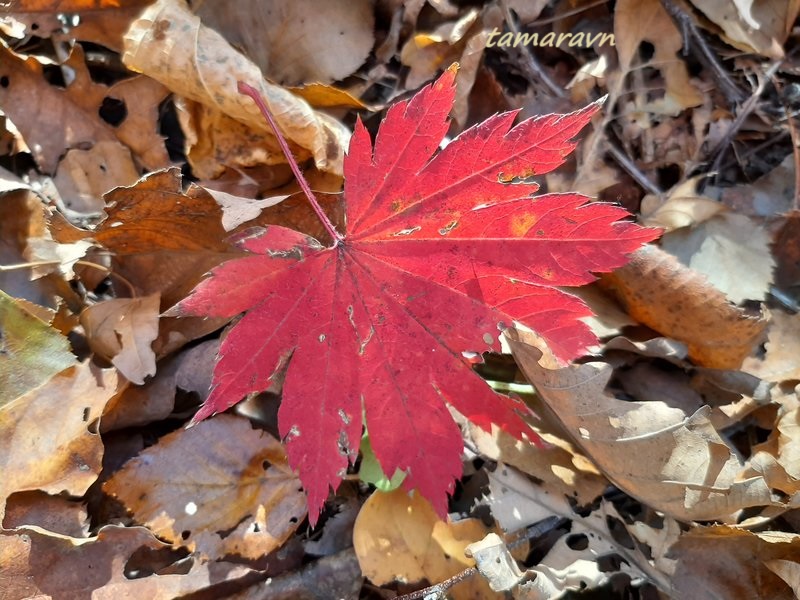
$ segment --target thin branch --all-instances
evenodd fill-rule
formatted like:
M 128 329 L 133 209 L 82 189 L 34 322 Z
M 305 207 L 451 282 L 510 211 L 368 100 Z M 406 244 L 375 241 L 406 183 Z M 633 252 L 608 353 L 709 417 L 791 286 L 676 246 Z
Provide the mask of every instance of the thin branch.
M 525 51 L 522 53 L 526 60 L 522 62 L 527 68 L 528 74 L 532 81 L 539 80 L 543 82 L 553 95 L 559 98 L 565 98 L 566 94 L 562 86 L 556 84 L 535 57 L 530 49 L 525 44 Z M 499 0 L 504 14 L 504 18 L 510 31 L 516 35 L 520 33 L 519 27 L 510 9 L 506 0 Z
M 661 4 L 683 33 L 685 48 L 695 48 L 697 58 L 713 75 L 731 105 L 741 103 L 745 98 L 744 92 L 734 83 L 720 63 L 717 57 L 704 39 L 692 17 L 684 11 L 682 7 L 677 4 L 672 0 L 661 0 Z
M 238 81 L 238 93 L 249 96 L 256 104 L 273 131 L 292 171 L 318 217 L 336 245 L 343 241 L 343 236 L 337 232 L 333 224 L 325 213 L 307 182 L 291 152 L 285 139 L 279 129 L 269 109 L 258 91 L 246 83 Z
M 663 192 L 653 183 L 647 178 L 629 157 L 618 148 L 609 142 L 607 145 L 607 150 L 612 157 L 639 185 L 649 193 L 660 196 Z
M 424 598 L 428 600 L 444 598 L 448 589 L 468 578 L 479 573 L 476 567 L 470 567 L 442 582 L 411 593 L 396 597 L 396 600 L 416 600 Z

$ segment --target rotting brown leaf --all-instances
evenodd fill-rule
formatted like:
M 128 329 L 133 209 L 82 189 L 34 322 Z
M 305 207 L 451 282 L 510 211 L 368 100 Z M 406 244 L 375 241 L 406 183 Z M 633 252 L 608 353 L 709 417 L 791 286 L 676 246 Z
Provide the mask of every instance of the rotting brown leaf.
M 160 537 L 171 542 L 175 547 L 184 546 L 205 556 L 214 557 L 236 554 L 246 558 L 257 559 L 280 547 L 295 531 L 306 514 L 306 500 L 298 479 L 288 466 L 282 445 L 266 432 L 253 429 L 248 420 L 230 415 L 221 415 L 188 429 L 181 429 L 165 436 L 130 461 L 104 484 L 104 491 L 118 499 L 132 512 L 137 522 L 144 524 Z

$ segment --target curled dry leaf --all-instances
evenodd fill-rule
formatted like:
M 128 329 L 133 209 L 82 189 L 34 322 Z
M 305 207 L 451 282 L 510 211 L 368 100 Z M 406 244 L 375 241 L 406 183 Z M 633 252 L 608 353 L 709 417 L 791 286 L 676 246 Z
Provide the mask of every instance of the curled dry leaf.
M 466 557 L 465 550 L 468 545 L 484 538 L 489 531 L 478 519 L 467 519 L 455 522 L 441 520 L 429 502 L 418 493 L 410 494 L 400 488 L 389 493 L 376 492 L 364 503 L 356 520 L 353 535 L 353 543 L 363 574 L 378 586 L 396 581 L 411 583 L 422 581 L 441 582 L 475 564 L 473 559 Z M 483 579 L 473 577 L 451 588 L 449 592 L 455 600 L 488 600 L 496 597 Z
M 197 4 L 196 13 L 205 25 L 219 32 L 232 44 L 243 49 L 268 78 L 282 85 L 296 85 L 304 83 L 328 83 L 348 77 L 365 61 L 374 43 L 374 25 L 373 6 L 371 0 L 328 0 L 322 3 L 317 0 L 273 0 L 267 3 L 256 0 L 241 1 L 231 4 L 223 0 L 204 0 Z
M 218 115 L 224 115 L 247 127 L 241 129 L 242 136 L 247 136 L 249 131 L 262 132 L 264 140 L 269 140 L 269 148 L 262 142 L 256 146 L 264 149 L 263 162 L 285 162 L 271 133 L 257 110 L 249 100 L 237 92 L 237 81 L 246 81 L 258 90 L 269 106 L 285 136 L 298 147 L 310 153 L 319 169 L 341 173 L 344 150 L 350 134 L 345 127 L 333 119 L 312 110 L 307 103 L 283 88 L 266 81 L 257 66 L 234 49 L 220 34 L 205 26 L 178 0 L 157 0 L 131 26 L 125 37 L 124 63 L 130 68 L 156 79 L 178 94 L 201 104 L 208 109 L 203 118 L 209 120 L 220 133 L 228 129 Z M 238 146 L 249 145 L 253 141 L 240 136 Z M 196 127 L 198 136 L 205 135 L 207 128 Z M 234 139 L 229 147 L 237 147 Z
M 145 297 L 137 298 L 121 298 L 104 301 L 85 309 L 81 314 L 80 319 L 85 331 L 89 345 L 95 353 L 109 360 L 130 382 L 143 385 L 145 377 L 154 375 L 156 371 L 156 358 L 150 344 L 158 337 L 158 328 L 160 296 L 156 293 Z
M 631 316 L 658 332 L 687 344 L 690 358 L 699 365 L 714 368 L 738 368 L 760 338 L 766 325 L 765 319 L 750 317 L 729 303 L 722 292 L 717 290 L 701 275 L 679 263 L 675 258 L 653 246 L 647 245 L 636 251 L 627 265 L 601 278 L 602 284 L 616 295 Z
M 52 494 L 66 492 L 73 496 L 82 496 L 100 473 L 103 445 L 99 436 L 91 430 L 95 421 L 99 418 L 106 403 L 115 393 L 118 385 L 118 376 L 115 369 L 101 370 L 86 362 L 63 371 L 42 385 L 0 410 L 0 523 L 4 512 L 5 501 L 12 493 L 30 490 L 42 490 Z
M 81 502 L 68 499 L 62 496 L 53 496 L 40 491 L 14 493 L 6 502 L 5 515 L 2 521 L 2 527 L 6 529 L 15 529 L 19 527 L 39 527 L 49 532 L 62 535 L 83 538 L 87 537 L 90 525 L 86 506 Z
M 733 598 L 760 598 L 774 600 L 793 600 L 797 598 L 790 584 L 783 577 L 792 575 L 786 571 L 782 562 L 800 563 L 800 535 L 781 532 L 761 532 L 757 533 L 725 526 L 715 526 L 695 529 L 684 534 L 671 549 L 670 556 L 678 561 L 672 581 L 674 597 L 684 600 L 725 600 Z
M 44 383 L 61 371 L 78 363 L 65 336 L 27 310 L 22 302 L 9 296 L 0 289 L 0 409 L 6 404 Z
M 642 502 L 679 520 L 730 520 L 734 513 L 746 507 L 780 505 L 763 476 L 756 475 L 740 478 L 746 467 L 713 427 L 708 417 L 711 409 L 704 407 L 690 415 L 660 402 L 629 402 L 615 399 L 605 389 L 612 372 L 610 365 L 593 363 L 557 368 L 551 356 L 541 354 L 546 347 L 532 334 L 510 330 L 506 335 L 518 364 L 546 404 L 557 416 L 585 453 L 615 485 Z
M 165 569 L 162 561 L 169 550 L 168 546 L 143 527 L 106 526 L 99 530 L 95 538 L 75 538 L 45 533 L 39 530 L 25 529 L 20 532 L 0 534 L 0 559 L 3 565 L 3 592 L 7 598 L 91 598 L 95 600 L 117 600 L 131 598 L 147 598 L 151 600 L 169 600 L 203 590 L 221 583 L 233 581 L 250 573 L 250 569 L 229 563 L 200 563 L 196 561 L 174 565 L 184 558 L 176 554 Z
M 295 531 L 306 514 L 306 501 L 299 481 L 288 466 L 282 445 L 266 432 L 253 429 L 248 420 L 227 414 L 188 429 L 181 429 L 164 437 L 130 461 L 104 484 L 104 490 L 120 500 L 133 514 L 136 520 L 148 526 L 155 534 L 177 546 L 184 546 L 205 556 L 239 555 L 246 558 L 257 559 L 280 547 Z

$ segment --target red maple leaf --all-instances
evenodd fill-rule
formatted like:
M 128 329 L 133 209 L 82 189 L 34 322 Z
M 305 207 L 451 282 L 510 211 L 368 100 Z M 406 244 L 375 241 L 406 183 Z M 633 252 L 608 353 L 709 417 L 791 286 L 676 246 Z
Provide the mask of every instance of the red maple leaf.
M 276 372 L 289 360 L 278 421 L 290 461 L 307 489 L 312 526 L 331 488 L 335 489 L 358 451 L 364 413 L 374 452 L 385 473 L 406 470 L 404 485 L 425 495 L 442 515 L 447 513 L 447 496 L 461 472 L 462 437 L 447 405 L 487 430 L 493 423 L 520 438 L 535 436 L 520 416 L 525 406 L 495 392 L 470 368 L 481 351 L 499 351 L 498 334 L 517 320 L 542 334 L 561 359 L 572 359 L 597 340 L 579 319 L 591 313 L 581 301 L 553 287 L 581 285 L 626 262 L 625 255 L 659 234 L 624 220 L 629 215 L 617 206 L 591 202 L 579 194 L 554 194 L 531 198 L 538 186 L 525 178 L 554 170 L 574 148 L 573 138 L 590 120 L 600 103 L 566 115 L 549 115 L 527 120 L 511 128 L 517 112 L 498 114 L 464 132 L 433 157 L 449 127 L 448 113 L 454 101 L 454 67 L 409 100 L 390 107 L 373 147 L 365 127 L 358 121 L 344 165 L 347 232 L 339 235 L 310 196 L 334 241 L 331 248 L 295 231 L 276 226 L 237 240 L 240 246 L 254 255 L 223 263 L 173 310 L 172 314 L 230 317 L 247 311 L 223 341 L 214 373 L 212 393 L 194 419 L 198 421 L 232 406 L 249 393 L 266 390 Z

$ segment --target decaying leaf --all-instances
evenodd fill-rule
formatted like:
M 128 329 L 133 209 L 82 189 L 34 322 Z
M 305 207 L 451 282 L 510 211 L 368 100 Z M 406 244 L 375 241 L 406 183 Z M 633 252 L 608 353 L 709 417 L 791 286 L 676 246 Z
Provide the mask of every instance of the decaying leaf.
M 104 485 L 104 490 L 120 500 L 133 514 L 137 521 L 146 525 L 158 536 L 178 546 L 185 546 L 205 556 L 222 556 L 233 554 L 254 559 L 264 556 L 284 543 L 299 525 L 306 512 L 306 501 L 298 480 L 288 467 L 284 452 L 279 442 L 265 432 L 253 429 L 247 419 L 225 415 L 187 430 L 179 430 L 164 437 L 130 461 Z
M 100 472 L 103 446 L 95 427 L 105 404 L 116 391 L 119 377 L 114 369 L 101 370 L 85 362 L 61 372 L 44 384 L 22 396 L 0 410 L 0 471 L 4 475 L 0 479 L 0 523 L 4 512 L 5 501 L 12 493 L 31 490 L 42 490 L 52 494 L 66 493 L 80 497 L 95 480 Z

